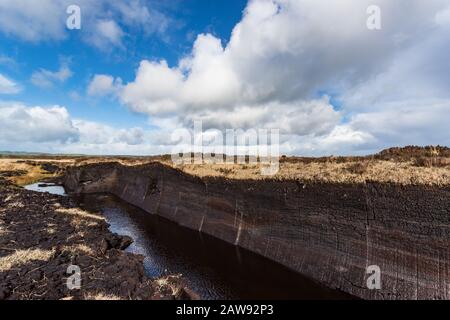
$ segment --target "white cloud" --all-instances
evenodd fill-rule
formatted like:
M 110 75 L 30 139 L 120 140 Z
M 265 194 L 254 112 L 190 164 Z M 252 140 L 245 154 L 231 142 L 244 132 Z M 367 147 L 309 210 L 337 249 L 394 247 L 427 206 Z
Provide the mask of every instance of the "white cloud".
M 247 99 L 245 91 L 241 85 L 241 81 L 224 57 L 224 51 L 219 41 L 210 35 L 200 35 L 195 44 L 192 56 L 181 61 L 179 68 L 169 68 L 165 61 L 156 62 L 142 61 L 137 73 L 135 81 L 124 86 L 120 95 L 121 101 L 130 106 L 133 111 L 146 113 L 155 116 L 170 116 L 175 113 L 187 125 L 195 120 L 203 120 L 206 129 L 212 127 L 222 129 L 233 127 L 247 128 L 281 128 L 284 132 L 302 134 L 326 134 L 339 120 L 339 115 L 333 108 L 326 97 L 319 99 L 304 100 L 299 98 L 291 101 L 282 102 L 277 98 L 265 101 L 257 102 Z
M 125 143 L 129 145 L 139 145 L 143 144 L 145 140 L 144 139 L 145 134 L 143 129 L 141 128 L 132 128 L 128 130 L 119 130 L 116 134 L 115 141 L 117 142 L 121 142 Z
M 181 87 L 183 80 L 183 76 L 178 70 L 170 69 L 165 61 L 157 62 L 142 61 L 136 76 L 136 81 L 127 85 L 123 90 L 122 99 L 126 104 L 129 104 L 134 111 L 152 114 L 167 113 L 177 111 L 183 105 L 179 105 L 176 97 Z
M 41 69 L 32 73 L 31 82 L 36 86 L 43 88 L 49 88 L 53 86 L 56 82 L 63 83 L 73 75 L 72 71 L 70 69 L 67 64 L 63 63 L 58 71 L 53 71 L 48 70 L 44 69 Z
M 65 8 L 63 2 L 70 2 L 68 1 L 40 0 L 40 1 L 17 0 L 2 0 L 0 3 L 0 31 L 11 36 L 17 36 L 24 40 L 36 42 L 43 40 L 62 40 L 65 36 L 64 29 L 65 25 L 62 17 L 65 13 Z
M 203 119 L 207 127 L 223 128 L 228 127 L 279 127 L 284 134 L 293 135 L 299 145 L 317 150 L 317 145 L 338 145 L 344 149 L 382 147 L 414 140 L 403 138 L 400 129 L 388 138 L 367 121 L 371 117 L 380 120 L 398 115 L 394 109 L 409 110 L 406 105 L 412 101 L 422 101 L 415 109 L 414 113 L 429 112 L 429 117 L 416 117 L 414 126 L 423 138 L 417 140 L 429 144 L 449 140 L 449 134 L 443 133 L 439 139 L 426 124 L 428 120 L 442 118 L 441 113 L 450 107 L 450 62 L 445 56 L 449 46 L 448 2 L 443 0 L 422 1 L 418 0 L 381 0 L 377 3 L 382 9 L 383 24 L 381 30 L 373 32 L 366 28 L 367 8 L 372 2 L 368 0 L 357 1 L 345 0 L 336 2 L 300 0 L 251 0 L 241 21 L 235 26 L 229 43 L 223 45 L 221 40 L 209 34 L 199 34 L 190 54 L 173 67 L 163 61 L 142 61 L 133 81 L 124 85 L 119 97 L 131 110 L 159 117 L 175 118 L 187 127 L 195 119 Z M 340 101 L 339 112 L 331 105 L 326 93 L 333 93 Z M 434 97 L 442 102 L 441 108 L 434 108 L 430 101 Z M 367 126 L 357 125 L 364 119 Z M 412 120 L 400 117 L 406 124 Z M 346 124 L 344 119 L 354 119 Z
M 450 145 L 450 136 L 448 133 L 448 123 L 450 123 L 450 99 L 435 99 L 433 100 L 416 100 L 396 102 L 386 104 L 379 106 L 378 110 L 370 110 L 356 114 L 351 120 L 349 124 L 353 129 L 369 132 L 379 139 L 380 143 L 391 145 L 397 144 L 404 145 L 426 145 L 431 141 L 435 144 Z
M 8 56 L 0 54 L 0 65 L 2 65 L 11 69 L 16 69 L 18 66 L 17 62 L 12 58 Z
M 119 25 L 113 20 L 100 20 L 95 23 L 92 31 L 88 37 L 87 41 L 102 50 L 108 50 L 112 47 L 117 47 L 121 48 L 123 46 L 122 39 L 125 34 Z
M 135 128 L 125 129 L 117 128 L 104 124 L 91 121 L 79 120 L 74 120 L 74 124 L 78 129 L 80 133 L 80 144 L 103 145 L 121 144 L 132 145 L 142 145 L 145 141 L 145 134 L 146 134 L 142 128 Z M 111 150 L 112 153 L 115 150 Z
M 51 106 L 47 107 L 35 106 L 27 106 L 18 102 L 8 102 L 2 101 L 0 105 L 0 128 L 0 150 L 49 152 L 58 153 L 77 153 L 113 155 L 122 154 L 132 154 L 136 155 L 145 153 L 152 154 L 169 151 L 171 147 L 162 145 L 156 139 L 160 133 L 155 133 L 138 127 L 126 128 L 119 128 L 101 123 L 72 118 L 66 108 L 61 106 Z
M 63 143 L 76 141 L 78 138 L 78 131 L 74 126 L 65 107 L 56 106 L 44 108 L 39 106 L 29 107 L 22 104 L 14 103 L 2 103 L 0 106 L 0 126 L 3 130 L 0 130 L 0 141 L 11 143 L 34 142 L 32 143 L 51 142 L 58 142 Z
M 156 33 L 162 35 L 166 32 L 171 22 L 170 18 L 155 9 L 155 3 L 153 3 L 149 6 L 145 5 L 141 0 L 131 0 L 127 1 L 115 1 L 110 4 L 120 13 L 123 23 L 131 27 L 140 27 L 145 34 L 150 35 Z
M 205 129 L 214 128 L 224 131 L 228 128 L 252 129 L 269 128 L 281 129 L 282 133 L 286 134 L 309 135 L 323 135 L 328 133 L 339 123 L 340 115 L 330 104 L 328 98 L 319 99 L 299 102 L 291 104 L 282 104 L 274 102 L 261 106 L 249 106 L 237 107 L 231 111 L 223 109 L 211 110 L 205 110 L 191 114 L 184 115 L 184 123 L 187 127 L 196 120 L 201 120 Z
M 447 28 L 450 24 L 450 7 L 445 10 L 438 12 L 435 17 L 435 20 L 437 24 L 443 26 L 447 26 Z
M 111 76 L 107 75 L 100 75 L 98 74 L 94 76 L 89 84 L 87 91 L 88 95 L 93 96 L 105 96 L 110 95 L 116 93 L 119 89 L 121 85 L 121 79 L 115 79 Z
M 47 152 L 53 148 L 62 152 L 67 153 L 92 154 L 97 155 L 134 155 L 170 153 L 171 147 L 167 142 L 170 135 L 163 134 L 161 131 L 145 130 L 139 127 L 127 128 L 119 128 L 109 125 L 101 123 L 77 119 L 72 121 L 79 132 L 79 140 L 75 143 L 47 147 Z
M 447 56 L 450 48 L 450 7 L 447 0 L 378 0 L 382 15 L 382 30 L 372 32 L 366 28 L 367 7 L 374 2 L 367 0 L 316 1 L 306 0 L 250 0 L 241 21 L 234 27 L 229 43 L 224 43 L 212 34 L 202 34 L 198 36 L 190 53 L 173 66 L 163 60 L 141 61 L 134 80 L 124 84 L 109 75 L 95 75 L 86 91 L 91 95 L 114 95 L 133 111 L 148 114 L 161 128 L 149 138 L 146 131 L 135 130 L 130 132 L 94 123 L 77 123 L 83 142 L 72 147 L 87 150 L 106 150 L 109 144 L 119 152 L 141 150 L 145 152 L 151 149 L 138 144 L 143 141 L 164 145 L 167 132 L 164 127 L 191 126 L 193 120 L 203 119 L 205 128 L 281 128 L 286 150 L 297 153 L 328 153 L 357 152 L 401 144 L 450 144 L 450 132 L 446 128 L 450 106 L 450 61 Z M 136 27 L 162 34 L 168 27 L 164 16 L 156 25 L 148 18 L 159 14 L 138 0 L 129 2 L 82 2 L 87 6 L 95 6 L 97 10 L 88 13 L 85 22 L 89 28 L 82 32 L 85 40 L 100 48 L 121 47 Z M 2 28 L 3 32 L 31 40 L 46 38 L 58 39 L 65 36 L 55 28 L 56 24 L 44 21 L 39 10 L 32 12 L 33 5 L 18 13 L 19 4 L 25 5 L 23 0 L 5 1 L 9 6 L 0 5 L 0 28 L 7 21 L 19 21 L 25 24 Z M 48 6 L 46 12 L 57 2 L 43 1 L 41 6 Z M 36 31 L 47 27 L 43 35 L 30 31 L 30 23 Z
M 156 9 L 154 4 L 149 5 L 146 1 L 136 0 L 118 0 L 114 1 L 102 0 L 93 1 L 89 0 L 78 0 L 75 4 L 81 7 L 82 24 L 80 32 L 84 40 L 103 50 L 108 50 L 110 46 L 121 47 L 124 34 L 123 26 L 139 28 L 147 35 L 157 34 L 164 37 L 171 20 L 164 14 Z M 27 41 L 35 42 L 48 41 L 60 41 L 66 39 L 69 32 L 66 27 L 66 21 L 68 17 L 66 10 L 68 6 L 75 3 L 71 0 L 42 0 L 38 1 L 20 0 L 1 0 L 0 5 L 0 32 Z
M 20 86 L 17 83 L 1 74 L 0 75 L 0 94 L 15 94 L 20 92 L 21 90 Z
M 280 138 L 280 152 L 283 154 L 293 155 L 312 156 L 335 155 L 335 156 L 342 155 L 358 154 L 361 155 L 373 154 L 379 151 L 376 147 L 377 140 L 370 134 L 364 131 L 359 131 L 346 124 L 339 124 L 329 133 L 322 136 L 314 136 L 310 135 L 306 136 L 292 135 L 282 135 Z

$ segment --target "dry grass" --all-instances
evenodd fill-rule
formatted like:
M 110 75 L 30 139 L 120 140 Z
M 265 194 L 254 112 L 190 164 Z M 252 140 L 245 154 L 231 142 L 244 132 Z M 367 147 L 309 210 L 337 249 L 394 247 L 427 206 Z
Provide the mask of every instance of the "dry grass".
M 352 163 L 346 167 L 347 171 L 352 174 L 357 174 L 362 175 L 367 172 L 368 169 L 370 164 L 368 161 L 362 161 L 358 162 Z
M 53 250 L 30 249 L 28 250 L 20 250 L 16 251 L 12 254 L 0 258 L 0 272 L 4 272 L 32 261 L 47 261 L 53 256 L 54 252 Z
M 115 161 L 128 166 L 135 166 L 157 161 L 165 165 L 179 169 L 186 173 L 200 177 L 221 177 L 240 180 L 251 179 L 261 180 L 268 179 L 278 179 L 282 180 L 289 179 L 333 183 L 363 183 L 367 181 L 375 181 L 385 183 L 443 185 L 450 185 L 450 149 L 439 147 L 407 147 L 387 149 L 374 156 L 362 157 L 331 157 L 315 158 L 281 157 L 279 172 L 272 176 L 265 176 L 261 174 L 261 167 L 257 164 L 208 164 L 196 165 L 192 164 L 176 165 L 172 163 L 170 156 L 128 158 L 122 157 L 89 157 L 59 160 L 67 164 L 83 165 Z M 0 170 L 21 170 L 23 163 L 14 164 L 18 159 L 0 159 Z M 43 177 L 33 171 L 24 178 L 15 178 L 20 184 L 24 184 L 22 180 L 31 181 L 39 180 Z
M 418 157 L 413 160 L 413 164 L 416 166 L 421 167 L 426 167 L 430 168 L 435 167 L 441 168 L 446 167 L 450 165 L 450 158 L 436 157 Z
M 154 281 L 157 286 L 157 290 L 161 292 L 165 292 L 169 290 L 171 294 L 171 295 L 176 296 L 179 294 L 182 288 L 179 283 L 178 280 L 183 276 L 180 274 L 176 275 L 173 275 L 165 277 L 160 278 Z
M 94 227 L 98 226 L 99 222 L 106 221 L 105 217 L 99 215 L 93 214 L 78 208 L 58 208 L 54 211 L 58 213 L 71 216 L 70 225 L 78 230 L 82 230 L 87 227 Z
M 95 254 L 94 250 L 88 246 L 84 244 L 76 244 L 78 245 L 67 246 L 63 246 L 62 250 L 67 251 L 74 255 L 78 255 L 81 254 L 85 255 L 94 256 Z
M 117 296 L 112 294 L 98 293 L 86 293 L 84 297 L 85 300 L 91 300 L 110 301 L 115 301 L 122 300 L 121 298 Z
M 412 161 L 406 162 L 402 162 L 378 160 L 369 160 L 371 161 L 349 162 L 314 162 L 280 163 L 279 171 L 273 176 L 262 176 L 259 165 L 240 165 L 236 164 L 226 165 L 213 164 L 197 165 L 185 165 L 176 167 L 189 174 L 201 177 L 225 177 L 231 179 L 255 179 L 259 180 L 268 179 L 278 179 L 282 180 L 291 179 L 306 181 L 310 181 L 336 183 L 363 183 L 367 181 L 376 181 L 385 183 L 416 184 L 439 185 L 450 185 L 450 171 L 449 167 L 418 167 Z
M 7 178 L 17 185 L 22 186 L 34 183 L 50 177 L 55 177 L 55 174 L 51 174 L 42 170 L 39 165 L 32 165 L 20 159 L 5 159 L 1 158 L 0 161 L 0 171 L 22 171 L 27 172 L 23 175 L 20 175 Z M 48 160 L 36 159 L 31 160 L 36 163 L 43 162 L 48 162 Z M 64 160 L 55 160 L 54 162 L 61 162 Z M 65 159 L 64 162 L 68 162 Z
M 197 165 L 191 164 L 175 165 L 168 156 L 147 158 L 131 159 L 99 158 L 88 158 L 77 161 L 77 165 L 82 165 L 114 161 L 129 166 L 141 165 L 156 161 L 168 166 L 179 169 L 188 174 L 200 177 L 221 177 L 239 180 L 253 179 L 257 180 L 274 179 L 284 180 L 288 179 L 332 183 L 364 183 L 369 180 L 384 183 L 440 185 L 450 185 L 450 156 L 443 152 L 436 155 L 435 148 L 429 148 L 395 148 L 384 151 L 377 155 L 365 157 L 340 157 L 302 158 L 282 157 L 279 165 L 279 172 L 272 176 L 265 176 L 261 174 L 261 168 L 259 164 L 205 164 Z M 421 156 L 428 160 L 420 160 Z
M 58 227 L 54 224 L 49 224 L 46 229 L 47 233 L 50 235 L 56 234 L 57 230 L 56 227 Z
M 106 221 L 105 217 L 98 215 L 93 214 L 77 208 L 60 208 L 55 211 L 61 214 L 65 214 L 73 216 L 76 218 L 91 220 L 98 221 Z

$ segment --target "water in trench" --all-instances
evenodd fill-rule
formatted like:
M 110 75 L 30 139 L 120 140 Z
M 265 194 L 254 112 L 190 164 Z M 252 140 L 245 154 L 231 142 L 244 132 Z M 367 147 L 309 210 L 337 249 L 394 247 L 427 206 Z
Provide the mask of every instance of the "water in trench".
M 47 183 L 40 182 L 32 184 L 23 187 L 27 190 L 39 192 L 47 192 L 53 194 L 59 195 L 66 196 L 66 194 L 63 186 Z
M 202 299 L 345 299 L 349 297 L 345 294 L 328 289 L 305 277 L 281 265 L 263 257 L 215 238 L 180 226 L 163 218 L 147 213 L 140 209 L 130 205 L 113 196 L 101 194 L 85 195 L 76 198 L 80 206 L 84 209 L 103 213 L 110 225 L 110 231 L 123 235 L 127 235 L 133 238 L 135 242 L 125 251 L 144 255 L 144 266 L 148 276 L 155 278 L 165 275 L 176 274 L 181 274 L 191 289 L 200 295 Z M 56 189 L 47 190 L 41 187 L 38 191 L 45 191 L 52 192 Z

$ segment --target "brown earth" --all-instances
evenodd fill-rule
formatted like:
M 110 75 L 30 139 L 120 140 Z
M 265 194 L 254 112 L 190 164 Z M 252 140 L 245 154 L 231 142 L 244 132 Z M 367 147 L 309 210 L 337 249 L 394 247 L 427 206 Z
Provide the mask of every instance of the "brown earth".
M 280 172 L 274 177 L 261 177 L 258 165 L 246 164 L 222 165 L 215 164 L 174 166 L 169 156 L 143 157 L 55 157 L 0 159 L 0 177 L 21 185 L 48 179 L 53 180 L 68 168 L 64 181 L 69 190 L 77 192 L 109 192 L 151 213 L 160 215 L 187 227 L 204 232 L 277 261 L 328 286 L 367 299 L 450 299 L 450 201 L 450 149 L 445 147 L 405 147 L 385 150 L 375 155 L 363 157 L 326 157 L 322 158 L 280 157 Z M 0 261 L 6 271 L 0 271 L 0 298 L 101 298 L 173 298 L 173 292 L 180 292 L 177 278 L 152 281 L 143 276 L 141 258 L 114 248 L 123 238 L 111 236 L 104 221 L 91 218 L 97 213 L 73 214 L 80 211 L 65 198 L 35 193 L 19 189 L 5 180 L 0 180 Z M 73 261 L 92 266 L 83 273 L 84 284 L 91 284 L 80 292 L 67 292 L 64 283 L 66 267 Z M 366 266 L 377 263 L 382 268 L 383 290 L 369 291 L 365 286 Z M 119 276 L 108 274 L 113 269 Z
M 32 192 L 18 187 L 0 177 L 0 299 L 101 299 L 164 299 L 189 298 L 188 290 L 183 289 L 183 281 L 177 276 L 153 280 L 146 277 L 143 266 L 143 257 L 122 251 L 132 243 L 132 239 L 111 233 L 105 220 L 100 214 L 80 210 L 68 197 Z M 82 279 L 81 290 L 69 290 L 66 285 L 68 275 L 67 270 L 69 265 L 78 265 L 81 269 Z
M 68 168 L 64 181 L 66 190 L 77 193 L 110 193 L 152 214 L 156 214 L 189 228 L 203 232 L 276 261 L 330 288 L 339 290 L 364 299 L 450 299 L 450 199 L 450 186 L 431 183 L 417 184 L 384 183 L 375 181 L 365 181 L 361 183 L 342 183 L 293 179 L 230 179 L 222 177 L 198 177 L 156 162 L 137 166 L 128 166 L 117 163 L 101 163 Z M 381 270 L 382 289 L 370 290 L 367 286 L 367 266 L 378 265 Z

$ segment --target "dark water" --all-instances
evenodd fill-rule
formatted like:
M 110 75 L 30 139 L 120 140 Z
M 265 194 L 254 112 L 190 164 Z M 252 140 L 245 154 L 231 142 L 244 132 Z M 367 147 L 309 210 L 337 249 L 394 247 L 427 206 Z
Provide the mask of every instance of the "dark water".
M 127 204 L 119 199 L 109 195 L 97 195 L 83 195 L 77 199 L 83 208 L 92 211 L 101 211 L 105 216 L 112 232 L 132 237 L 135 241 L 126 251 L 145 255 L 144 266 L 147 273 L 150 277 L 157 277 L 167 274 L 182 274 L 189 287 L 199 294 L 204 299 L 348 299 L 346 295 L 325 288 L 295 272 L 265 258 L 212 237 L 180 226 L 163 218 L 147 213 L 140 209 Z

